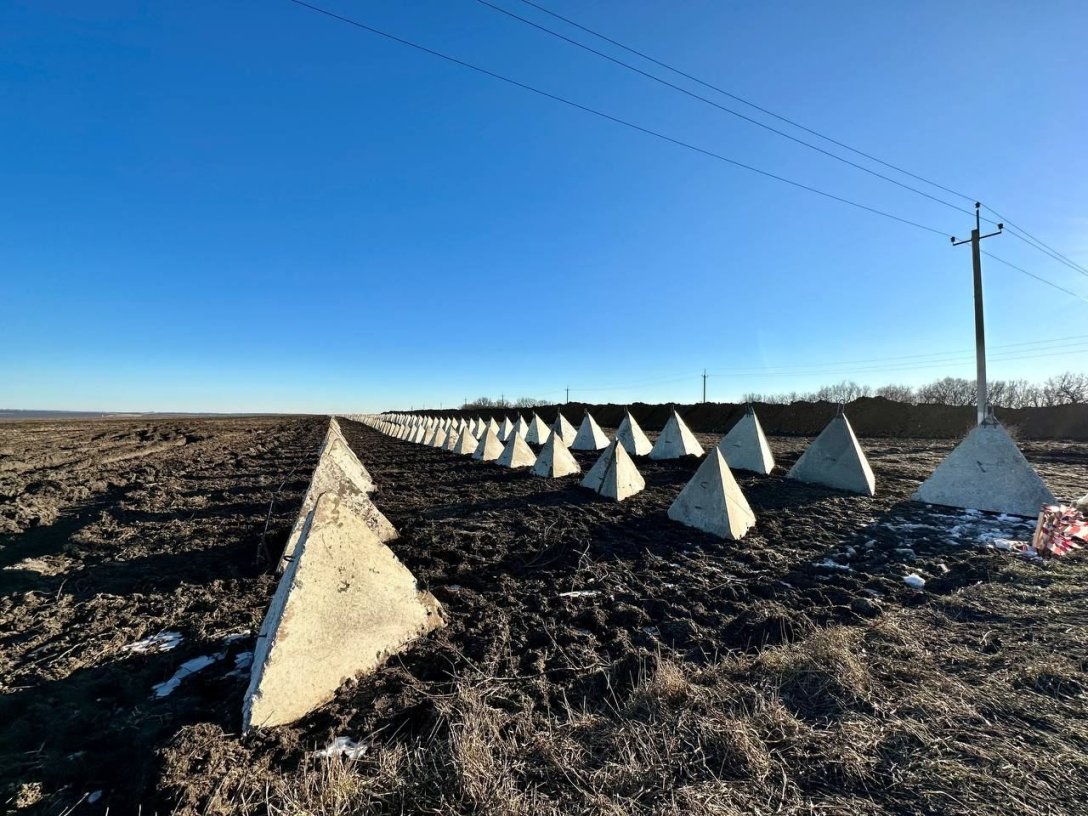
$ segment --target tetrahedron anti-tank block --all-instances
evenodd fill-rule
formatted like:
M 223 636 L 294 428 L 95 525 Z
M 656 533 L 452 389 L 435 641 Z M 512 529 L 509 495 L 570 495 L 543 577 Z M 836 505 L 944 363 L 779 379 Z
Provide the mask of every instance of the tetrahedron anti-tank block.
M 755 523 L 755 516 L 720 451 L 714 448 L 679 494 L 668 510 L 668 518 L 726 539 L 739 540 Z
M 332 494 L 323 494 L 309 515 L 295 556 L 280 581 L 260 629 L 243 710 L 243 731 L 291 723 L 332 699 L 345 680 L 375 670 L 391 655 L 403 650 L 411 641 L 444 624 L 440 604 L 427 592 L 420 590 L 412 574 L 356 514 Z
M 975 427 L 938 466 L 912 497 L 914 501 L 959 508 L 974 509 L 1020 516 L 1036 517 L 1044 505 L 1057 503 L 1055 497 L 1025 458 L 1003 426 L 993 420 Z
M 788 473 L 787 478 L 870 496 L 875 495 L 875 478 L 863 451 L 845 415 L 840 412 L 824 429 L 805 451 Z

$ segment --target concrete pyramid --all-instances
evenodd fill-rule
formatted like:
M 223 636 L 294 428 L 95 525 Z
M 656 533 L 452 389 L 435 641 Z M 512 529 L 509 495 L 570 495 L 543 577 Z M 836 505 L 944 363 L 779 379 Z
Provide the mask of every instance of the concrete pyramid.
M 442 428 L 437 428 L 432 441 L 432 447 L 439 448 L 444 448 L 447 436 L 448 435 L 446 430 Z
M 473 454 L 473 458 L 480 461 L 494 461 L 503 453 L 503 446 L 495 432 L 489 426 L 484 435 L 479 441 L 476 449 Z
M 455 442 L 452 452 L 463 455 L 472 455 L 475 451 L 478 445 L 478 441 L 468 428 L 467 428 L 460 433 Z
M 668 515 L 673 520 L 718 536 L 725 539 L 738 540 L 755 524 L 755 516 L 720 451 L 715 447 L 700 465 L 693 477 L 685 486 L 669 508 Z
M 352 480 L 367 492 L 373 492 L 376 488 L 373 479 L 340 433 L 330 428 L 319 452 L 319 463 L 326 460 L 336 462 L 346 474 L 351 474 Z
M 574 441 L 577 435 L 577 431 L 563 415 L 561 412 L 558 412 L 557 417 L 551 428 L 552 434 L 559 434 L 565 445 L 569 447 Z
M 374 489 L 373 482 L 343 439 L 333 439 L 322 451 L 302 503 L 302 508 L 289 535 L 276 572 L 283 572 L 292 559 L 303 532 L 305 519 L 321 495 L 328 493 L 336 495 L 361 518 L 381 542 L 391 541 L 397 537 L 396 530 L 371 501 L 369 495 Z
M 525 436 L 525 441 L 532 444 L 543 445 L 548 439 L 551 433 L 549 428 L 538 415 L 534 412 L 530 421 L 527 426 L 527 430 Z
M 511 433 L 502 452 L 496 461 L 498 465 L 511 468 L 532 467 L 535 463 L 536 457 L 526 441 L 516 433 Z
M 497 438 L 500 434 L 501 428 L 494 418 L 491 418 L 485 425 L 484 429 L 484 433 L 480 436 L 485 435 L 487 430 L 491 430 L 495 433 Z
M 460 432 L 455 427 L 451 427 L 447 434 L 445 443 L 442 448 L 447 451 L 452 451 L 456 444 Z
M 507 416 L 504 420 L 499 429 L 498 438 L 504 443 L 508 440 L 510 435 L 514 430 L 514 423 Z
M 525 439 L 528 432 L 528 423 L 519 415 L 513 426 L 513 433 L 517 434 L 520 438 Z
M 587 411 L 574 439 L 570 446 L 571 450 L 588 451 L 605 449 L 609 444 L 609 440 L 600 427 Z
M 413 443 L 418 444 L 422 444 L 426 436 L 427 432 L 425 428 L 422 425 L 418 425 L 408 440 Z
M 753 409 L 750 406 L 746 413 L 720 441 L 717 446 L 731 468 L 750 471 L 766 475 L 774 469 L 774 460 L 762 428 Z
M 345 680 L 377 669 L 389 656 L 403 650 L 411 641 L 444 624 L 440 604 L 428 593 L 419 589 L 413 575 L 336 494 L 323 494 L 309 515 L 294 558 L 282 577 L 261 626 L 243 707 L 243 730 L 289 724 L 330 700 Z
M 1043 505 L 1057 503 L 1055 497 L 1025 458 L 1002 425 L 993 419 L 975 427 L 935 470 L 911 498 L 915 501 L 960 508 L 967 508 L 1020 516 L 1037 517 Z
M 571 453 L 559 434 L 553 432 L 545 443 L 531 472 L 535 475 L 548 478 L 557 478 L 581 472 L 580 466 Z
M 645 489 L 645 481 L 624 448 L 617 441 L 613 441 L 607 447 L 582 481 L 581 486 L 589 488 L 604 497 L 620 501 Z
M 650 453 L 653 446 L 629 411 L 627 411 L 617 431 L 616 438 L 630 455 L 644 456 Z
M 845 415 L 840 412 L 824 429 L 805 451 L 788 473 L 788 478 L 870 496 L 875 495 L 875 477 L 852 429 Z
M 656 460 L 673 459 L 691 455 L 700 456 L 704 455 L 704 450 L 675 410 L 673 410 L 670 417 L 649 454 L 650 458 Z
M 432 428 L 427 431 L 423 444 L 426 446 L 434 447 L 436 438 L 441 431 L 437 428 Z

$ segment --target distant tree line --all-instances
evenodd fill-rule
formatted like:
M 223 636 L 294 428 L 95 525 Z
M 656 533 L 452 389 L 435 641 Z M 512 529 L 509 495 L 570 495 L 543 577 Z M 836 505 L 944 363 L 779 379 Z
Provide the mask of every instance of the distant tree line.
M 462 409 L 476 409 L 483 408 L 496 409 L 519 408 L 533 408 L 552 404 L 549 400 L 531 397 L 521 397 L 514 401 L 506 400 L 505 398 L 493 399 L 485 396 L 476 398 L 462 405 Z
M 753 392 L 743 395 L 744 402 L 760 402 L 768 404 L 788 404 L 801 401 L 849 402 L 860 397 L 878 396 L 899 402 L 913 404 L 941 404 L 953 406 L 970 406 L 976 403 L 976 381 L 972 379 L 946 377 L 916 388 L 895 384 L 874 388 L 851 381 L 821 387 L 815 391 L 766 394 Z M 1041 383 L 1033 383 L 1026 380 L 995 380 L 988 383 L 988 391 L 991 404 L 998 407 L 1015 408 L 1051 406 L 1088 403 L 1088 375 L 1067 372 L 1048 379 Z

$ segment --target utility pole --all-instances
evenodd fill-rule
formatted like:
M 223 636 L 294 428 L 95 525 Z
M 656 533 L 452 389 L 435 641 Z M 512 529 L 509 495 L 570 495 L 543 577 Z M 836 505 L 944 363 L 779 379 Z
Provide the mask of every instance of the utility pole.
M 981 236 L 980 221 L 980 202 L 975 202 L 976 227 L 971 231 L 970 239 L 958 240 L 952 235 L 951 240 L 953 246 L 957 246 L 970 242 L 972 248 L 975 326 L 976 346 L 977 421 L 980 426 L 987 418 L 989 411 L 987 392 L 982 277 L 980 240 L 1000 234 L 1004 229 L 1002 223 L 997 224 L 997 231 Z
M 566 390 L 566 397 L 564 405 L 565 404 L 569 404 L 570 401 L 569 398 L 570 389 L 568 385 L 565 390 Z
M 706 391 L 707 385 L 707 373 L 705 368 L 702 375 L 703 385 L 703 391 L 702 402 L 705 403 L 707 402 L 707 395 Z

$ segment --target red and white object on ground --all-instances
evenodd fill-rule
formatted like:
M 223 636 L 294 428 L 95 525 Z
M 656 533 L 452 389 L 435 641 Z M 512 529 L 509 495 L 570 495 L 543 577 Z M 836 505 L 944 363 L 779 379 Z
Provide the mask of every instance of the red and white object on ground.
M 1045 505 L 1039 515 L 1031 546 L 1037 553 L 1061 556 L 1083 547 L 1088 541 L 1088 520 L 1076 508 L 1062 505 Z

